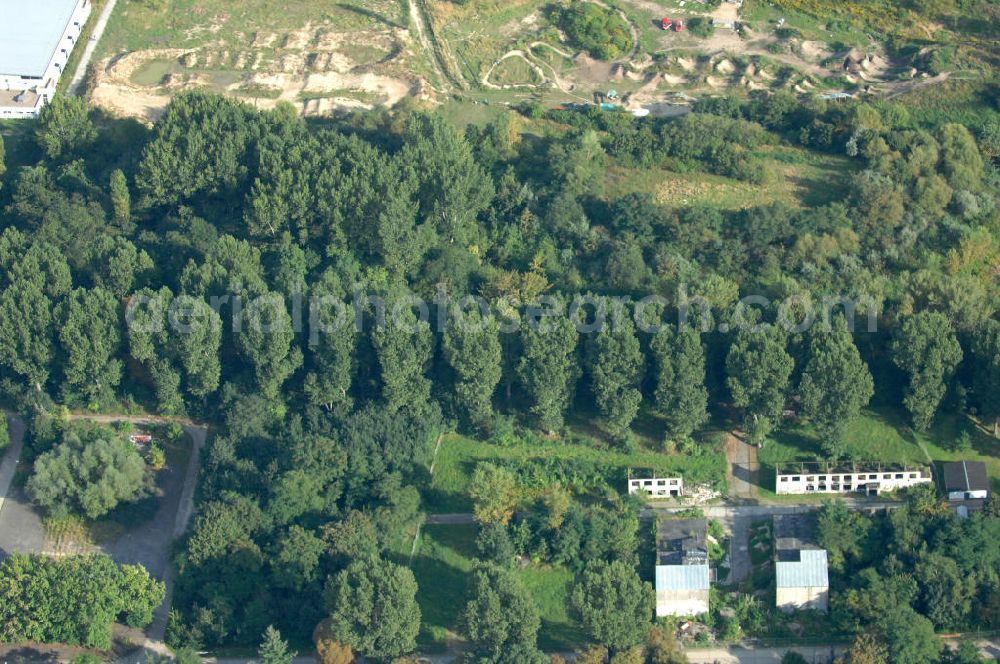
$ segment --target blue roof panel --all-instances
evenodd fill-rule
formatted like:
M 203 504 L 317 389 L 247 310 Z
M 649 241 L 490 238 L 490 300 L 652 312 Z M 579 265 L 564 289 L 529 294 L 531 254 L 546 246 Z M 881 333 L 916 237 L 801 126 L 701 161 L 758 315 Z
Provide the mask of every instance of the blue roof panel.
M 776 577 L 777 587 L 786 588 L 828 587 L 828 569 L 827 552 L 823 550 L 801 550 L 800 555 L 800 560 L 796 562 L 786 562 L 780 561 L 776 563 Z
M 705 563 L 695 565 L 662 565 L 656 566 L 656 590 L 709 590 L 709 566 Z
M 31 77 L 42 77 L 72 17 L 79 0 L 0 0 L 0 74 Z

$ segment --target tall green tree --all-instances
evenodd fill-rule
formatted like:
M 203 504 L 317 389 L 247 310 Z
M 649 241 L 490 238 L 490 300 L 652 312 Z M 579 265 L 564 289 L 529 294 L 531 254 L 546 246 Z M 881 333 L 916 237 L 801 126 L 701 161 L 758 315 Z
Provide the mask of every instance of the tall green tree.
M 474 513 L 478 522 L 482 524 L 496 523 L 507 524 L 513 515 L 518 499 L 516 479 L 510 470 L 488 462 L 484 462 L 477 465 L 469 484 L 469 495 L 474 504 Z
M 651 340 L 651 347 L 656 367 L 656 384 L 654 396 L 656 407 L 665 418 L 666 436 L 670 439 L 687 437 L 708 420 L 708 392 L 705 386 L 705 352 L 699 333 L 694 327 L 687 325 L 679 327 L 664 325 Z
M 962 349 L 947 318 L 942 313 L 923 311 L 902 319 L 890 347 L 891 359 L 900 369 L 907 373 L 909 378 L 904 397 L 904 404 L 911 415 L 914 426 L 919 430 L 926 430 L 931 424 L 956 368 L 963 356 Z
M 640 387 L 644 365 L 644 359 L 631 316 L 625 311 L 613 313 L 593 338 L 588 354 L 589 358 L 592 390 L 599 410 L 615 435 L 625 435 L 638 412 L 642 397 Z
M 204 399 L 218 388 L 221 373 L 220 350 L 222 338 L 222 323 L 218 313 L 204 300 L 185 295 L 176 297 L 165 287 L 157 291 L 145 289 L 135 294 L 126 313 L 129 354 L 146 368 L 154 384 L 159 411 L 165 414 L 179 413 L 183 407 L 183 392 L 196 399 Z
M 371 338 L 381 371 L 382 396 L 387 408 L 392 412 L 407 410 L 412 413 L 422 412 L 430 402 L 431 382 L 427 375 L 433 352 L 433 337 L 429 324 L 425 321 L 420 321 L 411 309 L 403 309 L 392 319 L 387 319 L 384 324 L 376 324 L 371 333 Z
M 533 598 L 518 578 L 511 570 L 487 564 L 479 567 L 474 573 L 469 600 L 462 616 L 464 631 L 482 662 L 499 662 L 505 653 L 519 647 L 536 650 L 537 633 L 540 626 L 540 617 Z
M 131 197 L 126 177 L 124 173 L 121 169 L 115 169 L 110 176 L 109 189 L 114 219 L 121 227 L 127 227 L 131 220 Z
M 801 380 L 799 390 L 802 400 L 803 415 L 813 422 L 821 436 L 824 448 L 831 457 L 836 458 L 843 455 L 841 436 L 845 426 L 850 423 L 869 402 L 874 393 L 874 384 L 872 376 L 856 347 L 851 334 L 843 317 L 837 316 L 829 328 L 823 325 L 814 325 L 810 331 L 808 358 Z
M 40 505 L 55 512 L 71 512 L 93 519 L 103 516 L 122 502 L 133 501 L 146 495 L 150 486 L 144 460 L 131 444 L 120 436 L 102 435 L 83 437 L 71 431 L 54 449 L 40 455 L 34 464 L 33 473 L 26 484 L 27 493 Z
M 973 365 L 973 382 L 975 392 L 983 419 L 992 420 L 994 436 L 1000 438 L 1000 321 L 990 319 L 980 326 L 973 338 L 972 350 L 975 361 Z
M 37 392 L 43 391 L 50 375 L 55 351 L 53 304 L 38 286 L 25 281 L 19 280 L 0 292 L 0 365 L 24 381 Z
M 890 664 L 923 664 L 936 661 L 944 645 L 935 633 L 931 621 L 916 612 L 908 605 L 898 605 L 893 607 L 878 619 L 877 628 L 888 647 Z
M 542 428 L 549 431 L 556 431 L 563 426 L 564 416 L 571 403 L 576 383 L 580 376 L 576 353 L 578 333 L 572 321 L 563 315 L 542 319 L 537 326 L 529 324 L 521 329 L 522 351 L 517 368 L 517 374 L 531 402 L 531 411 Z
M 75 289 L 61 307 L 59 339 L 63 355 L 63 393 L 68 401 L 90 404 L 110 397 L 121 380 L 123 364 L 117 357 L 121 343 L 120 307 L 116 298 L 106 290 L 99 289 Z
M 266 293 L 248 303 L 242 319 L 242 329 L 234 332 L 237 344 L 244 358 L 252 367 L 256 385 L 263 395 L 270 400 L 278 398 L 283 384 L 302 363 L 302 352 L 295 344 L 295 331 L 283 297 L 276 293 Z
M 401 159 L 412 171 L 419 185 L 417 189 L 420 216 L 431 223 L 439 236 L 445 242 L 467 247 L 475 242 L 480 234 L 477 222 L 477 215 L 487 208 L 493 198 L 494 188 L 492 180 L 480 165 L 474 160 L 470 146 L 461 132 L 440 114 L 417 113 L 411 117 L 405 132 Z
M 633 568 L 623 562 L 615 560 L 610 563 L 595 563 L 585 569 L 577 580 L 571 595 L 572 606 L 580 616 L 584 628 L 592 640 L 614 651 L 624 650 L 642 642 L 649 629 L 655 606 L 655 596 L 650 584 L 641 580 Z
M 310 370 L 305 379 L 304 390 L 310 402 L 336 414 L 345 415 L 353 405 L 350 389 L 357 367 L 358 330 L 352 310 L 348 307 L 345 300 L 346 292 L 339 278 L 331 269 L 324 272 L 311 289 L 312 300 L 310 316 L 308 365 Z
M 97 138 L 97 132 L 89 117 L 87 103 L 83 98 L 57 94 L 49 103 L 42 107 L 35 130 L 36 141 L 49 158 L 55 159 L 68 157 L 81 151 L 92 143 Z
M 417 587 L 416 581 L 410 569 L 376 558 L 356 560 L 336 575 L 328 579 L 325 594 L 327 606 L 330 610 L 331 632 L 337 641 L 349 645 L 366 657 L 388 659 L 412 652 L 416 646 L 416 638 L 420 625 L 421 613 L 415 598 Z
M 828 551 L 831 569 L 842 570 L 848 561 L 861 555 L 864 542 L 871 526 L 871 522 L 858 513 L 851 511 L 843 501 L 825 501 L 819 512 L 817 523 L 817 538 L 820 545 Z
M 739 329 L 726 358 L 727 385 L 733 397 L 734 403 L 744 411 L 744 426 L 753 441 L 760 445 L 779 423 L 782 411 L 788 395 L 789 381 L 794 365 L 792 357 L 787 353 L 784 334 L 775 326 L 765 325 L 756 330 L 745 328 Z
M 442 344 L 443 355 L 454 375 L 453 387 L 456 407 L 468 423 L 474 426 L 482 426 L 488 422 L 493 413 L 492 398 L 502 376 L 502 352 L 497 321 L 491 316 L 484 317 L 478 309 L 461 314 L 457 320 L 452 320 L 444 332 Z
M 280 632 L 273 625 L 269 625 L 264 632 L 260 646 L 258 650 L 258 656 L 261 664 L 291 664 L 296 654 L 289 651 L 288 644 L 281 636 Z

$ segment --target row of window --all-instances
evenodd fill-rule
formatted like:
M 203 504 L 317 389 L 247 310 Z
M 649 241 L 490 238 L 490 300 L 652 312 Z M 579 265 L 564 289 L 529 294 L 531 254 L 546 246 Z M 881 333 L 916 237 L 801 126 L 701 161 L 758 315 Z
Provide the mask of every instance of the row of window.
M 640 484 L 645 487 L 648 486 L 666 486 L 669 481 L 669 485 L 674 486 L 679 485 L 679 480 L 675 479 L 665 480 L 631 480 L 630 482 L 634 485 Z
M 819 476 L 819 482 L 855 481 L 877 480 L 880 479 L 879 474 L 858 474 L 855 480 L 855 475 L 848 474 L 846 475 L 831 475 L 805 476 L 805 481 L 810 482 L 815 482 Z M 919 473 L 913 472 L 908 473 L 885 473 L 881 475 L 881 479 L 888 480 L 895 479 L 899 480 L 904 479 L 919 479 Z M 779 482 L 802 482 L 803 476 L 786 476 L 779 476 Z

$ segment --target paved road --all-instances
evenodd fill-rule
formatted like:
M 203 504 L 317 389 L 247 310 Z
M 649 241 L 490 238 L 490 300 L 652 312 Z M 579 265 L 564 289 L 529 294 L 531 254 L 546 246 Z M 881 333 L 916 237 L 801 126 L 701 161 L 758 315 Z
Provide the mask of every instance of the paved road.
M 4 415 L 7 419 L 10 443 L 0 462 L 0 510 L 3 509 L 4 502 L 11 485 L 23 447 L 23 437 L 25 430 L 25 426 L 22 420 L 14 415 L 8 416 Z
M 100 14 L 88 40 L 81 58 L 68 88 L 69 94 L 76 95 L 86 75 L 88 65 L 101 38 L 111 15 L 116 5 L 117 0 L 108 0 Z
M 784 656 L 791 649 L 803 655 L 809 664 L 828 664 L 847 649 L 843 646 L 825 646 L 800 646 L 792 648 L 749 648 L 737 647 L 702 649 L 687 649 L 686 653 L 690 664 L 779 664 Z
M 40 517 L 22 487 L 12 487 L 12 481 L 22 455 L 25 426 L 21 419 L 13 415 L 8 417 L 8 425 L 11 437 L 11 443 L 6 450 L 0 465 L 0 557 L 16 551 L 41 551 L 44 543 L 44 530 Z

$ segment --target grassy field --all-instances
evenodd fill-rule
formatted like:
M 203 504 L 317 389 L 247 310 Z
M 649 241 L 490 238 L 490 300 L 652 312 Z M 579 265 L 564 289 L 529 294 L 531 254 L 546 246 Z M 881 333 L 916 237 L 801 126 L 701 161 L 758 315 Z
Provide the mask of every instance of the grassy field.
M 418 641 L 423 649 L 443 649 L 448 643 L 461 638 L 458 633 L 461 613 L 465 604 L 468 581 L 476 559 L 475 540 L 478 526 L 470 525 L 430 525 L 423 528 L 417 554 L 414 558 L 412 568 L 419 587 L 417 598 L 422 614 L 422 626 Z M 539 647 L 549 650 L 562 650 L 571 649 L 583 642 L 584 638 L 579 626 L 570 614 L 567 604 L 573 577 L 572 573 L 564 568 L 545 566 L 529 566 L 516 572 L 534 598 L 542 618 L 542 624 L 539 636 Z
M 266 0 L 246 0 L 237 4 L 220 0 L 163 0 L 156 2 L 125 2 L 112 16 L 97 53 L 102 57 L 120 52 L 153 48 L 190 47 L 208 44 L 222 48 L 246 48 L 252 43 L 257 33 L 300 29 L 305 26 L 332 23 L 340 30 L 362 29 L 388 25 L 406 26 L 404 4 L 393 0 L 354 0 L 350 2 L 335 0 L 291 0 L 277 4 Z
M 770 176 L 763 186 L 703 172 L 674 173 L 666 169 L 630 169 L 615 167 L 609 169 L 608 196 L 613 197 L 635 192 L 650 193 L 660 203 L 667 206 L 702 205 L 724 209 L 739 209 L 780 202 L 795 206 L 815 206 L 842 199 L 848 179 L 857 169 L 846 157 L 810 152 L 803 149 L 784 146 L 769 146 L 758 151 Z
M 508 446 L 500 446 L 451 433 L 443 439 L 435 464 L 434 476 L 424 492 L 424 508 L 431 513 L 471 512 L 472 504 L 467 495 L 468 482 L 477 463 L 484 461 L 508 460 L 520 462 L 521 467 L 537 466 L 542 474 L 555 461 L 580 462 L 580 467 L 593 468 L 610 487 L 618 491 L 623 490 L 629 470 L 650 471 L 660 476 L 681 474 L 690 483 L 717 481 L 724 474 L 724 457 L 719 453 L 708 450 L 701 456 L 670 454 L 643 449 L 630 453 L 600 445 L 594 441 L 585 439 L 568 442 L 553 440 L 540 440 Z
M 422 614 L 422 625 L 418 640 L 422 645 L 443 648 L 454 635 L 465 600 L 467 579 L 473 567 L 475 555 L 475 540 L 477 527 L 473 525 L 451 525 L 441 526 L 427 525 L 422 529 L 417 551 L 411 567 L 419 586 L 417 598 Z
M 914 123 L 918 125 L 933 126 L 946 122 L 958 122 L 974 128 L 981 127 L 991 118 L 997 118 L 1000 114 L 991 96 L 991 87 L 981 80 L 957 80 L 951 79 L 939 85 L 923 87 L 894 100 L 904 105 Z

